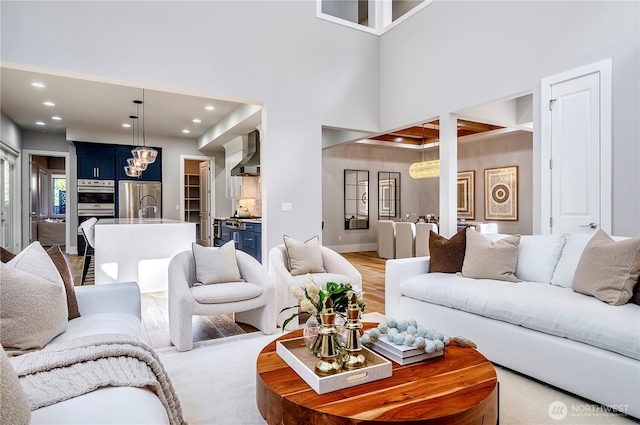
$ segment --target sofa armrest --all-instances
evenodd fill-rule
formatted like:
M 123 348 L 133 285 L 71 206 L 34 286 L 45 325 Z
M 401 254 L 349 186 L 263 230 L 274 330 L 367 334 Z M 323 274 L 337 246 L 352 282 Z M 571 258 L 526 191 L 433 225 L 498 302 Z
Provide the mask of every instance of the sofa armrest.
M 77 286 L 74 288 L 81 316 L 100 313 L 129 313 L 141 320 L 141 299 L 139 285 L 135 282 L 124 282 L 122 283 L 116 283 L 99 285 L 81 286 Z
M 387 260 L 385 270 L 385 314 L 392 316 L 401 315 L 401 312 L 398 311 L 400 298 L 402 297 L 400 286 L 402 282 L 410 278 L 429 272 L 430 256 L 424 257 L 416 257 L 400 259 Z

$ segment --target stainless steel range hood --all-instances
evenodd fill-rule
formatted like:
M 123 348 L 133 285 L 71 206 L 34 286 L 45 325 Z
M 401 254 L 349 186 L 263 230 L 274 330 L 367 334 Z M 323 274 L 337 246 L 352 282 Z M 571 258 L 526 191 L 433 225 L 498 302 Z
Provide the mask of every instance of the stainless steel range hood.
M 231 176 L 250 176 L 254 177 L 260 175 L 260 148 L 259 131 L 255 130 L 248 134 L 248 141 L 247 150 L 244 157 L 231 171 Z

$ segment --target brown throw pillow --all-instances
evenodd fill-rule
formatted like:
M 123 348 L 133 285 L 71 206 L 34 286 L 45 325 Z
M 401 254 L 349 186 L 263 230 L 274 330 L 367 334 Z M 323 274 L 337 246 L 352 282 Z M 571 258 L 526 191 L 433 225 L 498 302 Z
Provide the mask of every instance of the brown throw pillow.
M 462 229 L 452 237 L 448 239 L 430 230 L 429 242 L 430 260 L 429 272 L 454 273 L 461 272 L 464 260 L 466 245 L 466 229 Z
M 70 320 L 81 316 L 80 314 L 74 288 L 74 284 L 72 275 L 68 265 L 59 245 L 55 245 L 45 250 L 53 262 L 63 281 L 67 297 L 68 313 L 68 319 Z
M 10 251 L 9 251 L 3 247 L 0 247 L 0 261 L 3 263 L 7 263 L 17 255 L 15 254 Z
M 618 306 L 626 303 L 633 297 L 634 287 L 638 285 L 638 279 L 640 275 L 640 237 L 615 242 L 606 232 L 599 230 L 592 238 L 584 249 L 575 272 L 572 287 L 575 292 L 593 296 L 611 305 Z

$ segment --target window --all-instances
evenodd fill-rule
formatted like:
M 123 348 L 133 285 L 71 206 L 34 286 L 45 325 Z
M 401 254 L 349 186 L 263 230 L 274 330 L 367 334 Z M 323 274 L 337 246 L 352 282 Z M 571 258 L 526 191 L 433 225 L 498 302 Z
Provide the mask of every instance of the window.
M 354 28 L 379 35 L 386 31 L 431 3 L 432 0 L 317 0 L 317 17 Z
M 66 215 L 66 176 L 62 174 L 53 174 L 51 179 L 52 183 L 52 211 L 53 215 Z

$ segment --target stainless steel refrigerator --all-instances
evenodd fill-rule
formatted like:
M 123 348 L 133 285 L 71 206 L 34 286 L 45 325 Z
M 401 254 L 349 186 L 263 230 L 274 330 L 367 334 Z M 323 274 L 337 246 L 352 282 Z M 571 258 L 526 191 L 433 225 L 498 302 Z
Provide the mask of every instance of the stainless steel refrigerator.
M 161 182 L 155 182 L 120 181 L 118 189 L 118 204 L 119 218 L 139 218 L 141 213 L 143 218 L 147 219 L 152 218 L 162 218 Z

